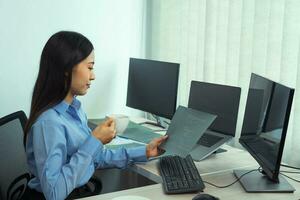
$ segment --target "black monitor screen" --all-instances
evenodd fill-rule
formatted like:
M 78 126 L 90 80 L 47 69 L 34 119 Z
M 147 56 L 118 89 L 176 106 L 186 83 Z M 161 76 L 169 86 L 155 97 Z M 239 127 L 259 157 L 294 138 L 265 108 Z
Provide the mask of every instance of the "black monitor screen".
M 255 74 L 252 74 L 251 77 L 243 123 L 242 131 L 240 139 L 240 142 L 253 157 L 255 158 L 269 178 L 274 181 L 278 181 L 278 176 L 282 155 L 287 129 L 289 117 L 293 96 L 294 90 L 275 82 Z
M 192 81 L 191 83 L 189 100 L 188 107 L 191 108 L 202 111 L 217 115 L 216 119 L 209 128 L 211 130 L 223 133 L 229 135 L 234 136 L 235 134 L 239 105 L 241 89 L 238 87 L 209 83 L 204 82 Z
M 179 64 L 173 63 L 150 60 L 133 58 L 130 58 L 129 69 L 128 84 L 127 97 L 127 101 L 126 105 L 130 107 L 148 112 L 166 118 L 171 119 L 174 114 L 176 110 L 177 94 L 178 83 L 179 69 Z

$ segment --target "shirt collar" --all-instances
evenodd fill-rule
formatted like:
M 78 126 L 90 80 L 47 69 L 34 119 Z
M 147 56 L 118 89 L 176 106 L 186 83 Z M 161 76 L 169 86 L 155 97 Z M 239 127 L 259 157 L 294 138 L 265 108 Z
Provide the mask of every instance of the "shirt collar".
M 80 109 L 81 103 L 76 97 L 74 97 L 72 102 L 71 105 L 72 106 L 78 110 Z
M 69 107 L 70 106 L 74 107 L 75 109 L 79 110 L 80 106 L 81 106 L 81 102 L 74 97 L 72 103 L 70 104 L 63 100 L 64 101 L 62 101 L 58 104 L 53 107 L 56 111 L 62 114 L 67 111 L 67 110 Z

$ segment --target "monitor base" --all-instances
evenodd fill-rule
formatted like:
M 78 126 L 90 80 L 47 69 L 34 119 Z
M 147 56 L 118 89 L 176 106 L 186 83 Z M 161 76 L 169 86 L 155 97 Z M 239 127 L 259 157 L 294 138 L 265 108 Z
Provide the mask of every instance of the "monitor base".
M 213 152 L 213 154 L 221 153 L 226 152 L 227 152 L 227 150 L 222 148 L 220 148 Z
M 140 123 L 139 124 L 141 125 L 146 124 L 151 125 L 162 128 L 163 130 L 167 130 L 168 128 L 169 123 L 163 119 L 163 118 L 151 113 L 149 113 L 155 120 L 157 122 L 152 121 L 148 121 Z
M 144 122 L 138 124 L 140 125 L 146 124 L 158 127 L 165 129 L 165 128 L 167 128 L 162 125 L 158 123 L 154 122 L 153 122 L 148 121 Z
M 281 175 L 279 175 L 279 183 L 276 183 L 270 180 L 264 175 L 258 171 L 254 171 L 242 177 L 239 181 L 245 190 L 246 192 L 253 193 L 282 193 L 291 193 L 295 191 L 295 188 L 287 182 L 287 180 Z M 234 174 L 237 178 L 241 177 L 244 174 L 250 171 L 251 170 L 234 170 Z

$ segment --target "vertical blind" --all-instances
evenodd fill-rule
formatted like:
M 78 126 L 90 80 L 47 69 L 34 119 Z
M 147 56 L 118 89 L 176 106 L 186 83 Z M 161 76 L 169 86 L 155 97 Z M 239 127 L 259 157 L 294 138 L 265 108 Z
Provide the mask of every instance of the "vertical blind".
M 299 38 L 300 28 L 300 0 L 152 0 L 147 2 L 148 21 L 147 25 L 146 54 L 147 58 L 180 63 L 180 72 L 178 98 L 178 104 L 187 105 L 190 84 L 191 80 L 198 80 L 242 87 L 241 99 L 237 127 L 236 138 L 233 144 L 238 145 L 237 139 L 240 135 L 245 106 L 251 72 L 253 72 L 296 89 L 289 125 L 283 159 L 287 163 L 300 165 L 300 128 L 298 124 L 300 117 L 300 68 L 299 60 L 300 56 L 300 42 Z

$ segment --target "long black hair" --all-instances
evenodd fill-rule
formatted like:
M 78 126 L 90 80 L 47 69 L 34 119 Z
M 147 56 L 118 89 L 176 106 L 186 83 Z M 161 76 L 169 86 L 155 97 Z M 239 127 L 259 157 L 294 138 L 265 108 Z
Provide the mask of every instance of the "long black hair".
M 38 76 L 33 90 L 30 114 L 26 126 L 25 125 L 24 143 L 25 145 L 28 133 L 31 127 L 39 116 L 46 110 L 58 104 L 66 97 L 71 85 L 73 67 L 86 58 L 92 51 L 94 49 L 92 44 L 86 37 L 79 33 L 67 31 L 63 31 L 53 34 L 45 45 L 42 52 L 40 62 Z

